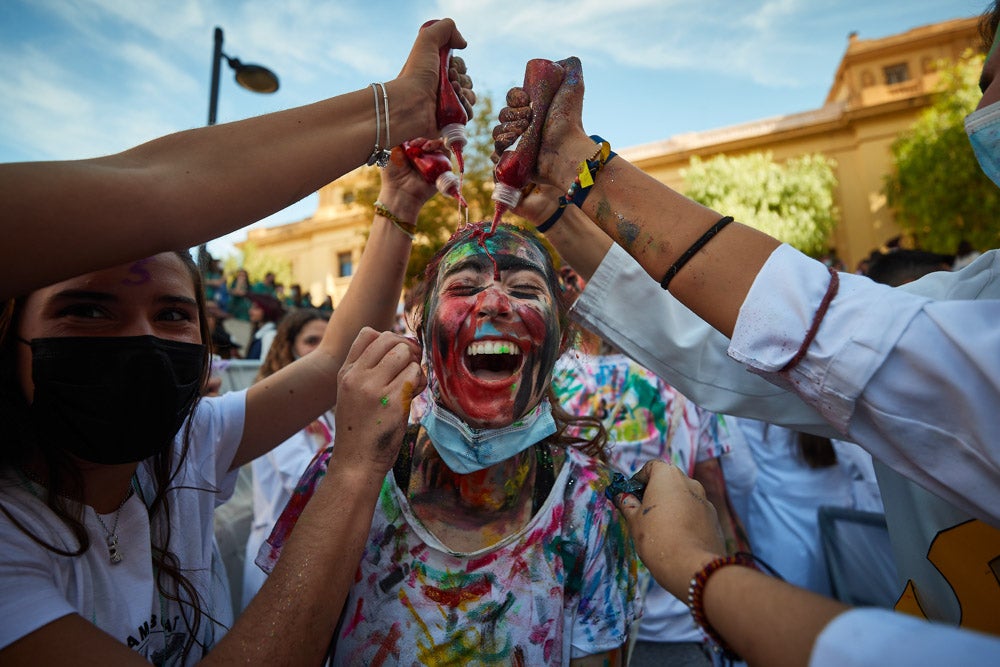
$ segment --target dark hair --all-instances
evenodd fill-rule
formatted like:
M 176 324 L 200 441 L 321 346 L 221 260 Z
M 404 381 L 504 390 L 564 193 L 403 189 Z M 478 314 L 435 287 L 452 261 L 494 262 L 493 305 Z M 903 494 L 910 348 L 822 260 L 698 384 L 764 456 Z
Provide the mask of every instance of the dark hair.
M 28 404 L 17 376 L 16 350 L 18 325 L 28 294 L 6 300 L 0 315 L 0 418 L 9 428 L 10 438 L 0 449 L 0 469 L 23 472 L 37 456 L 46 468 L 46 504 L 77 540 L 79 547 L 71 551 L 48 543 L 16 519 L 0 503 L 0 511 L 31 539 L 49 551 L 65 557 L 78 557 L 90 549 L 90 540 L 82 521 L 82 505 L 65 499 L 83 497 L 83 479 L 69 455 L 55 443 L 39 441 L 34 438 L 28 416 Z M 168 447 L 148 463 L 156 486 L 151 499 L 143 498 L 149 516 L 152 558 L 158 591 L 163 597 L 191 607 L 192 617 L 182 614 L 190 636 L 184 648 L 185 656 L 198 641 L 198 631 L 204 614 L 214 621 L 206 612 L 195 587 L 185 576 L 180 562 L 170 549 L 169 492 L 188 452 L 193 420 L 187 419 L 185 424 L 178 464 L 173 466 L 174 446 Z M 208 329 L 204 292 L 200 271 L 188 251 L 174 251 L 174 255 L 179 258 L 190 274 L 196 297 L 201 339 L 209 347 L 212 335 Z M 204 387 L 210 373 L 210 355 L 206 346 L 200 383 Z M 161 538 L 161 544 L 152 543 L 155 535 Z M 190 410 L 197 408 L 197 400 Z M 188 599 L 182 599 L 181 590 Z
M 949 269 L 955 257 L 925 251 L 901 249 L 886 253 L 880 253 L 873 256 L 865 273 L 868 277 L 876 282 L 892 286 L 898 286 L 913 281 L 931 272 Z
M 983 52 L 988 53 L 993 43 L 1000 21 L 1000 0 L 994 0 L 980 17 L 978 26 L 980 39 L 982 44 Z
M 294 361 L 294 343 L 304 327 L 310 322 L 318 320 L 325 322 L 329 320 L 329 314 L 313 308 L 299 308 L 285 316 L 278 328 L 275 337 L 255 379 L 257 381 L 269 376 Z
M 829 467 L 836 465 L 838 460 L 835 450 L 830 439 L 825 437 L 799 431 L 797 441 L 798 457 L 804 461 L 809 468 L 814 469 Z
M 550 383 L 544 392 L 550 403 L 558 431 L 547 439 L 552 444 L 564 447 L 572 446 L 597 459 L 607 462 L 606 446 L 608 434 L 601 420 L 595 416 L 576 417 L 561 408 Z M 422 345 L 425 341 L 425 326 L 424 315 L 427 311 L 444 257 L 451 249 L 462 243 L 473 241 L 489 229 L 492 223 L 487 221 L 462 225 L 428 263 L 411 296 L 412 302 L 421 304 L 414 314 L 414 321 L 410 323 Z M 508 223 L 499 223 L 495 233 L 514 235 L 537 248 L 545 259 L 545 281 L 557 307 L 561 339 L 558 347 L 560 352 L 565 350 L 567 338 L 561 335 L 566 331 L 569 322 L 568 311 L 572 303 L 564 292 L 550 251 L 541 241 L 537 233 L 532 230 Z M 582 434 L 591 434 L 587 438 Z

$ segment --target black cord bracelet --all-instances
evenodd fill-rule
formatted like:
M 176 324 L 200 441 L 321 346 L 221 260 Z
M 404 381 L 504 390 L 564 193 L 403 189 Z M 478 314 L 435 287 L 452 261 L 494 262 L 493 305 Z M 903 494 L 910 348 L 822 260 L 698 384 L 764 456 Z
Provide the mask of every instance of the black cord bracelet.
M 667 290 L 669 284 L 676 275 L 689 260 L 722 229 L 735 219 L 730 216 L 726 216 L 722 218 L 711 227 L 682 254 L 669 268 L 660 283 L 661 288 Z

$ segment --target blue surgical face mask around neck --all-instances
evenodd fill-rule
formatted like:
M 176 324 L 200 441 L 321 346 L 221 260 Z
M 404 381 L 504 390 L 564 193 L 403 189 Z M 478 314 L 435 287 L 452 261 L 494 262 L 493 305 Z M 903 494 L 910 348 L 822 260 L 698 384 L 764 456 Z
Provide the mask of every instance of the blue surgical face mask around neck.
M 498 429 L 473 429 L 448 410 L 434 403 L 421 419 L 421 424 L 427 432 L 434 447 L 449 468 L 458 474 L 466 474 L 486 468 L 509 458 L 527 449 L 556 431 L 556 425 L 551 413 L 551 407 L 547 399 L 543 399 L 531 412 L 509 425 Z
M 975 111 L 965 118 L 965 129 L 974 152 L 982 170 L 996 185 L 1000 186 L 1000 100 Z

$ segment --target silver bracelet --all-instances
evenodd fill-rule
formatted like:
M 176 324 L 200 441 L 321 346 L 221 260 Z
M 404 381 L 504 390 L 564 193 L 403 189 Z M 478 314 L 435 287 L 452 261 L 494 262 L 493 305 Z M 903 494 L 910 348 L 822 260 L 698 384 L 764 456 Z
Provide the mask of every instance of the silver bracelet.
M 388 97 L 384 84 L 380 83 L 371 83 L 370 85 L 374 94 L 376 122 L 376 136 L 374 148 L 366 163 L 369 166 L 376 166 L 383 168 L 387 166 L 389 161 L 391 148 L 382 148 L 379 142 L 381 131 L 381 127 L 379 101 L 379 87 L 381 87 L 386 118 L 386 146 L 390 146 Z

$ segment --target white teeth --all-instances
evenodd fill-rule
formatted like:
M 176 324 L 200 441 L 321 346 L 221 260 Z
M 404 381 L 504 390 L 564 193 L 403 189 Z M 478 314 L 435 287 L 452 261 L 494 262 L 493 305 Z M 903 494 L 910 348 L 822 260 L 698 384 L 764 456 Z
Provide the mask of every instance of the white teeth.
M 502 341 L 480 341 L 471 343 L 467 349 L 466 354 L 473 356 L 483 354 L 508 354 L 514 356 L 522 354 L 519 347 L 511 343 Z

